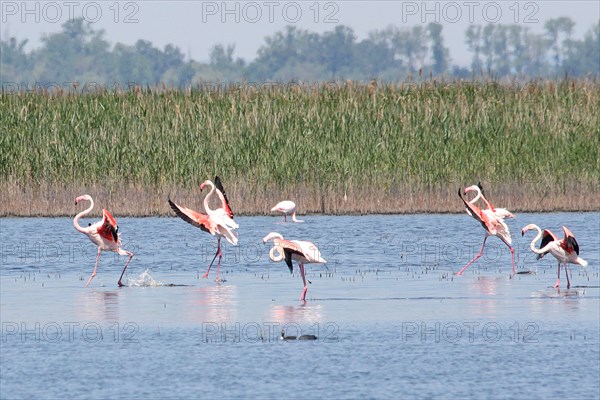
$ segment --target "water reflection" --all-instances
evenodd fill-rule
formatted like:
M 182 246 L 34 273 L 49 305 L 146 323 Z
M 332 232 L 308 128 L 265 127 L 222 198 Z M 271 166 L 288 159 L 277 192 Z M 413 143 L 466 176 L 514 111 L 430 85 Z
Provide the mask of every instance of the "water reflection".
M 198 288 L 187 291 L 188 295 L 187 303 L 184 307 L 185 317 L 185 321 L 201 324 L 205 322 L 212 322 L 216 323 L 237 321 L 238 311 L 238 287 L 234 285 L 220 283 Z
M 274 305 L 270 307 L 269 314 L 270 321 L 284 325 L 290 323 L 311 324 L 324 322 L 324 307 L 320 304 L 311 304 L 310 302 L 306 302 L 297 306 L 292 306 Z
M 75 315 L 80 320 L 90 320 L 96 322 L 119 322 L 119 301 L 120 291 L 105 291 L 96 289 L 84 290 L 77 292 L 75 300 Z

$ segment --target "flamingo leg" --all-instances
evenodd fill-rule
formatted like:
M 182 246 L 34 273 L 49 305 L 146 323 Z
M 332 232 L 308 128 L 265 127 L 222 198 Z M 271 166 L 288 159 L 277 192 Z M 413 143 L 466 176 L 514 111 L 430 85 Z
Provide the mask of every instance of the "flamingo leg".
M 567 289 L 570 289 L 570 281 L 569 276 L 568 265 L 566 262 L 564 265 L 565 273 L 567 280 Z
M 221 255 L 220 244 L 220 236 L 218 239 L 218 245 L 217 250 L 206 272 L 202 277 L 203 278 L 207 278 L 209 274 L 211 268 L 215 260 L 218 255 Z M 219 262 L 220 264 L 220 260 L 219 258 Z
M 465 270 L 475 261 L 482 256 L 483 250 L 488 236 L 486 235 L 484 238 L 484 240 L 481 248 L 479 253 L 468 263 L 455 275 L 462 275 Z M 513 258 L 513 263 L 514 263 L 514 259 Z M 513 256 L 514 258 L 514 254 L 513 252 Z M 514 268 L 514 264 L 513 265 Z
M 85 286 L 85 287 L 89 287 L 88 286 L 94 277 L 96 276 L 97 268 L 99 262 L 101 251 L 101 250 L 99 247 L 98 250 L 96 261 L 95 264 L 94 269 L 90 277 Z
M 301 301 L 305 301 L 305 299 L 307 291 L 307 286 L 305 274 L 304 265 L 301 263 L 299 263 L 299 267 L 300 271 L 304 286 L 300 299 Z
M 220 238 L 219 236 L 218 243 L 218 251 L 219 257 L 217 271 L 215 282 L 219 282 L 221 281 L 219 277 L 220 272 L 220 268 L 222 256 L 222 253 L 220 245 Z
M 122 284 L 122 279 L 127 268 L 134 254 L 130 252 L 127 252 L 127 253 L 129 257 L 127 261 L 120 277 L 118 282 L 118 286 L 121 287 L 126 285 Z
M 508 246 L 511 253 L 512 265 L 512 275 L 515 275 L 516 273 L 515 265 L 514 254 L 514 248 L 510 246 Z
M 558 278 L 554 286 L 554 288 L 559 288 L 560 284 L 560 261 L 558 264 L 557 270 L 558 274 Z

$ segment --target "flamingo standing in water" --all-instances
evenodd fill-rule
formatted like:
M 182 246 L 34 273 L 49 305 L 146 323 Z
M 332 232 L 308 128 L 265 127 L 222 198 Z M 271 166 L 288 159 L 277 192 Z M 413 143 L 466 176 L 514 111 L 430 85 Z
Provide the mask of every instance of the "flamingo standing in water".
M 281 234 L 275 232 L 271 232 L 262 239 L 264 243 L 273 240 L 274 244 L 273 248 L 269 251 L 269 256 L 272 261 L 278 262 L 284 259 L 291 273 L 293 273 L 293 268 L 292 259 L 297 261 L 304 286 L 300 299 L 301 301 L 305 301 L 307 290 L 307 280 L 305 276 L 304 264 L 313 263 L 326 263 L 326 260 L 322 258 L 318 248 L 314 243 L 308 241 L 290 240 L 285 240 Z
M 202 191 L 206 185 L 211 186 L 211 190 L 205 198 L 203 202 L 205 210 L 207 214 L 203 214 L 193 210 L 176 204 L 169 197 L 168 201 L 170 206 L 177 215 L 185 221 L 209 233 L 218 238 L 218 244 L 216 252 L 203 278 L 207 278 L 211 268 L 217 256 L 219 256 L 216 281 L 219 281 L 220 266 L 222 257 L 221 244 L 221 238 L 224 237 L 227 241 L 233 245 L 237 245 L 238 241 L 237 234 L 234 230 L 240 226 L 232 219 L 234 215 L 231 209 L 220 179 L 217 175 L 215 178 L 215 184 L 208 179 L 199 186 Z M 213 210 L 209 206 L 209 200 L 216 191 L 221 203 L 221 207 Z
M 296 204 L 292 201 L 288 200 L 284 200 L 276 204 L 271 210 L 273 212 L 277 211 L 283 213 L 285 223 L 287 215 L 292 214 L 292 221 L 300 223 L 305 221 L 296 218 Z
M 511 252 L 512 264 L 512 271 L 515 275 L 514 250 L 512 246 L 511 247 L 512 240 L 508 226 L 504 222 L 502 217 L 498 217 L 489 205 L 490 208 L 483 210 L 474 204 L 465 200 L 462 196 L 460 188 L 459 187 L 458 194 L 466 208 L 468 214 L 480 222 L 486 232 L 482 246 L 479 253 L 456 274 L 461 275 L 473 262 L 482 256 L 483 250 L 488 236 L 497 236 L 505 243 Z M 477 185 L 475 185 L 465 189 L 465 194 L 471 190 L 479 191 L 480 196 L 482 196 L 480 189 Z M 486 199 L 486 204 L 489 204 Z
M 530 245 L 531 250 L 538 255 L 537 258 L 538 260 L 548 253 L 550 253 L 558 260 L 558 278 L 553 288 L 559 288 L 560 284 L 560 268 L 562 263 L 565 269 L 565 273 L 567 278 L 567 289 L 570 289 L 570 283 L 567 266 L 567 263 L 578 264 L 585 268 L 588 264 L 587 261 L 579 257 L 579 246 L 573 234 L 564 226 L 562 226 L 564 233 L 564 239 L 559 239 L 548 228 L 542 232 L 541 228 L 534 224 L 529 224 L 523 228 L 521 232 L 523 236 L 527 231 L 532 229 L 537 230 L 538 234 L 532 241 Z M 535 248 L 535 243 L 541 238 L 542 240 L 539 250 Z
M 91 196 L 87 195 L 81 195 L 74 200 L 76 205 L 81 201 L 91 201 L 89 208 L 76 215 L 73 222 L 75 229 L 80 232 L 86 234 L 89 238 L 98 248 L 96 260 L 93 272 L 85 286 L 87 287 L 96 275 L 101 251 L 112 251 L 121 255 L 125 255 L 129 256 L 118 282 L 119 287 L 124 286 L 122 283 L 122 278 L 134 254 L 121 248 L 120 234 L 118 230 L 117 222 L 107 209 L 103 209 L 103 219 L 86 227 L 82 227 L 78 224 L 80 218 L 90 213 L 94 207 L 94 202 Z

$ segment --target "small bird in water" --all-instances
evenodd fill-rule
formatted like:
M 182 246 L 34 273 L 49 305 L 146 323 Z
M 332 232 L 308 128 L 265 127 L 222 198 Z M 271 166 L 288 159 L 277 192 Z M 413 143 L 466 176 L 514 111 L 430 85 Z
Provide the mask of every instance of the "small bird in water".
M 299 336 L 299 337 L 291 335 L 289 336 L 285 336 L 285 332 L 282 328 L 280 339 L 283 340 L 289 341 L 296 340 L 317 340 L 317 336 L 311 334 L 303 335 Z

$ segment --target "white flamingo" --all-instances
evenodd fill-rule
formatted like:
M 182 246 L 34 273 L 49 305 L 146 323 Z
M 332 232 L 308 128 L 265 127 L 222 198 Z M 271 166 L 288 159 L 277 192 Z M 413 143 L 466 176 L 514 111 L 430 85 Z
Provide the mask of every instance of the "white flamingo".
M 275 232 L 271 232 L 262 239 L 264 243 L 273 240 L 274 245 L 270 251 L 269 256 L 272 261 L 278 262 L 284 259 L 291 273 L 293 273 L 293 267 L 292 260 L 297 261 L 304 286 L 300 300 L 305 301 L 307 290 L 307 281 L 305 275 L 304 264 L 311 263 L 327 263 L 322 257 L 319 250 L 315 244 L 309 241 L 289 240 L 285 240 L 281 234 Z
M 292 214 L 292 221 L 298 223 L 305 222 L 296 218 L 296 204 L 292 201 L 288 200 L 284 200 L 276 204 L 271 210 L 273 212 L 277 211 L 283 213 L 285 223 L 287 215 Z

